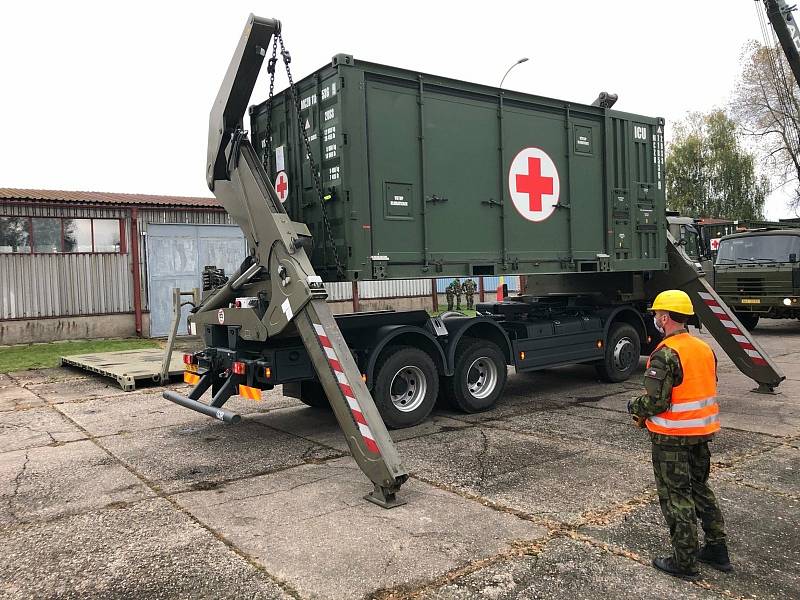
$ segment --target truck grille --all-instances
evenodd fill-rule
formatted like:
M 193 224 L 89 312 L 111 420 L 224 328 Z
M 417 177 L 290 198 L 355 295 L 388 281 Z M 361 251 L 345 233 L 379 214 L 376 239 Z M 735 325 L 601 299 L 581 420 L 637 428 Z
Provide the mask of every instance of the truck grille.
M 740 294 L 747 296 L 755 296 L 764 295 L 764 279 L 759 277 L 750 277 L 748 278 L 737 278 L 737 288 Z
M 765 296 L 764 281 L 763 277 L 740 277 L 734 278 L 722 277 L 718 277 L 715 282 L 716 291 L 721 294 L 744 296 Z

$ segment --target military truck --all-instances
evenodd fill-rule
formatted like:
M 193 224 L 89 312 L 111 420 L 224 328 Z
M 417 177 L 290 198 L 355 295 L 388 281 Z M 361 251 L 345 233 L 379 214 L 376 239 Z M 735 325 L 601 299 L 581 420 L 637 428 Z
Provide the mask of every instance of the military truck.
M 419 424 L 440 396 L 467 413 L 491 408 L 503 392 L 508 365 L 520 372 L 573 363 L 591 364 L 609 381 L 626 380 L 658 338 L 646 310 L 649 302 L 662 289 L 680 287 L 691 294 L 697 314 L 740 369 L 768 390 L 784 379 L 780 371 L 670 241 L 665 214 L 663 119 L 610 110 L 606 94 L 590 105 L 540 97 L 367 62 L 344 53 L 295 84 L 278 21 L 250 16 L 211 112 L 206 176 L 210 188 L 245 234 L 249 249 L 239 270 L 229 276 L 209 268 L 204 275 L 204 296 L 189 317 L 191 332 L 202 336 L 207 348 L 185 356 L 185 380 L 194 386 L 187 396 L 170 389 L 163 394 L 169 401 L 233 424 L 241 417 L 222 407 L 233 394 L 255 400 L 278 384 L 311 406 L 331 406 L 356 461 L 376 487 L 366 498 L 387 508 L 399 504 L 395 494 L 407 476 L 386 428 Z M 526 295 L 478 305 L 478 316 L 431 317 L 424 311 L 363 313 L 332 317 L 322 276 L 328 281 L 528 273 Z M 291 83 L 287 90 L 267 100 L 249 109 L 252 134 L 244 129 L 243 117 L 263 61 L 272 77 L 282 65 Z M 199 400 L 210 389 L 209 403 Z
M 764 229 L 725 236 L 721 238 L 714 268 L 715 275 L 714 284 L 716 291 L 729 307 L 733 309 L 742 324 L 749 329 L 753 329 L 761 318 L 800 318 L 800 229 Z

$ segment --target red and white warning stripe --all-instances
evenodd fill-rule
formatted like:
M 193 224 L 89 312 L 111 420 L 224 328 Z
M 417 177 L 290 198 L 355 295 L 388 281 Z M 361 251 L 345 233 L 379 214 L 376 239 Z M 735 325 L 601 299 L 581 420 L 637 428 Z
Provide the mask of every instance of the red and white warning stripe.
M 320 342 L 324 350 L 329 363 L 338 381 L 339 387 L 346 399 L 354 419 L 358 426 L 365 445 L 372 452 L 380 455 L 380 451 L 376 443 L 373 435 L 370 429 L 346 377 L 340 362 L 324 329 L 321 325 L 314 323 L 313 326 Z
M 699 292 L 699 295 L 705 303 L 717 317 L 725 328 L 731 333 L 732 337 L 736 340 L 753 362 L 758 365 L 767 365 L 768 363 L 731 319 L 730 315 L 726 311 L 714 298 L 712 295 L 706 292 Z

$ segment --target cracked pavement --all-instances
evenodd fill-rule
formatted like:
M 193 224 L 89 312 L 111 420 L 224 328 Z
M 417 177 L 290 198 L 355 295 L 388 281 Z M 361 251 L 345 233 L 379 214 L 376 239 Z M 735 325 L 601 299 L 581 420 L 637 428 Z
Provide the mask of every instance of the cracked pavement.
M 509 376 L 505 394 L 492 411 L 469 415 L 439 407 L 423 425 L 391 433 L 411 478 L 400 491 L 406 505 L 386 511 L 361 499 L 371 486 L 353 462 L 331 413 L 307 407 L 274 391 L 258 404 L 234 397 L 229 406 L 244 416 L 240 426 L 226 425 L 162 400 L 160 386 L 124 393 L 113 383 L 72 369 L 45 369 L 0 375 L 0 597 L 275 598 L 486 599 L 539 598 L 800 598 L 800 322 L 762 321 L 755 336 L 788 376 L 777 396 L 750 393 L 753 386 L 720 351 L 720 398 L 724 428 L 712 444 L 712 484 L 725 514 L 735 572 L 725 575 L 705 567 L 702 580 L 692 583 L 663 576 L 650 566 L 651 557 L 668 552 L 668 535 L 655 495 L 647 434 L 630 426 L 625 401 L 640 389 L 640 373 L 621 385 L 598 382 L 591 367 L 577 366 Z

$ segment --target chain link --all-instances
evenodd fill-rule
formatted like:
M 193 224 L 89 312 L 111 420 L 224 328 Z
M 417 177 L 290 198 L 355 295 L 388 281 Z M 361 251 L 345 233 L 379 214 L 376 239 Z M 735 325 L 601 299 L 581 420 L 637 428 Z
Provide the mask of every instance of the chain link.
M 322 191 L 322 183 L 311 149 L 311 145 L 300 112 L 300 97 L 297 91 L 289 64 L 292 58 L 283 43 L 283 35 L 279 33 L 276 37 L 277 41 L 281 46 L 281 57 L 286 68 L 286 75 L 289 79 L 289 89 L 291 93 L 297 119 L 297 127 L 302 135 L 306 153 L 314 182 L 314 189 L 316 190 L 320 208 L 322 212 L 322 221 L 325 226 L 326 242 L 330 242 L 337 275 L 341 279 L 346 279 L 344 267 L 339 259 L 339 253 L 336 249 L 336 243 L 325 203 L 325 197 Z M 270 112 L 272 103 L 272 81 L 270 81 Z M 325 258 L 327 263 L 327 253 L 323 252 Z M 323 244 L 324 250 L 328 244 Z M 273 57 L 276 55 L 273 48 Z M 268 128 L 267 135 L 271 133 Z
M 272 147 L 272 114 L 275 76 L 277 60 L 277 37 L 273 36 L 273 42 L 272 55 L 268 62 L 267 70 L 270 75 L 269 96 L 268 94 L 267 110 L 266 142 L 263 163 L 264 168 L 269 177 L 271 177 L 271 164 L 273 148 Z

